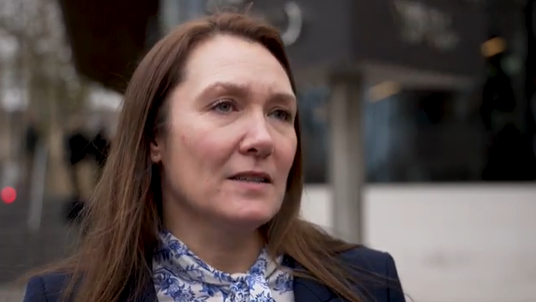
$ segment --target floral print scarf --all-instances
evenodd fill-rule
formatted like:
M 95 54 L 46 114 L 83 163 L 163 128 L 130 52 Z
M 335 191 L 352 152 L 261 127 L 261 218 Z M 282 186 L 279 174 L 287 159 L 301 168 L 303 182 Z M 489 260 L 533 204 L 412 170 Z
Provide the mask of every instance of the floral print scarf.
M 160 248 L 153 257 L 153 279 L 159 302 L 294 302 L 293 285 L 293 279 L 290 273 L 279 269 L 283 257 L 279 257 L 276 261 L 270 260 L 267 251 L 263 250 L 255 263 L 247 273 L 228 274 L 211 267 L 189 250 L 187 246 L 167 231 L 161 231 L 160 237 L 162 244 Z

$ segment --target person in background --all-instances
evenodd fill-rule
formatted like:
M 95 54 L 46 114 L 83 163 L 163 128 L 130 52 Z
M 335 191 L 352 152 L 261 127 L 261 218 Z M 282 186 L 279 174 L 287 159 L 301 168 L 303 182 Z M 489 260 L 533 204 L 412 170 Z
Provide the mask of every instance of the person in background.
M 182 24 L 155 45 L 137 67 L 126 90 L 118 127 L 102 177 L 92 201 L 88 204 L 87 231 L 76 253 L 61 263 L 30 278 L 24 302 L 50 301 L 105 302 L 115 301 L 234 302 L 291 302 L 350 301 L 401 302 L 405 300 L 393 258 L 389 254 L 346 242 L 332 236 L 299 217 L 303 183 L 300 133 L 295 84 L 281 38 L 276 29 L 248 15 L 232 13 L 221 13 Z
M 35 160 L 37 149 L 38 144 L 41 138 L 38 124 L 34 114 L 32 112 L 28 112 L 26 116 L 26 126 L 24 136 L 24 180 L 23 180 L 25 188 L 24 193 L 28 195 L 24 198 L 29 198 L 30 187 L 32 186 L 32 179 L 33 177 Z
M 86 158 L 90 146 L 90 142 L 84 130 L 84 119 L 76 116 L 71 119 L 69 127 L 64 136 L 64 151 L 68 174 L 71 185 L 72 193 L 67 202 L 65 212 L 66 210 L 66 217 L 68 222 L 79 222 L 80 214 L 84 206 L 81 181 L 79 177 L 78 168 L 80 164 Z
M 90 143 L 90 153 L 94 161 L 97 166 L 98 175 L 97 176 L 97 180 L 101 177 L 108 155 L 110 147 L 110 144 L 106 129 L 104 126 L 101 126 L 95 136 Z
M 107 157 L 109 149 L 109 142 L 106 130 L 103 125 L 99 125 L 92 139 L 90 132 L 86 128 L 81 118 L 75 117 L 70 128 L 65 135 L 65 152 L 67 165 L 73 192 L 67 204 L 66 213 L 68 222 L 79 222 L 80 215 L 85 206 L 84 195 L 78 169 L 82 162 L 87 161 L 95 165 L 97 174 L 95 180 L 100 179 Z

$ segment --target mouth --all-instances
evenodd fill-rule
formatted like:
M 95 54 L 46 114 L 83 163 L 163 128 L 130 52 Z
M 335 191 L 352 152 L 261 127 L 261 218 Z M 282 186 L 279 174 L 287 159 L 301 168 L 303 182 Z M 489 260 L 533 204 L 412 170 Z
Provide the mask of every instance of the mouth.
M 262 172 L 255 172 L 247 171 L 249 172 L 244 172 L 238 173 L 228 178 L 231 180 L 236 181 L 255 183 L 265 183 L 269 184 L 273 182 L 269 174 Z

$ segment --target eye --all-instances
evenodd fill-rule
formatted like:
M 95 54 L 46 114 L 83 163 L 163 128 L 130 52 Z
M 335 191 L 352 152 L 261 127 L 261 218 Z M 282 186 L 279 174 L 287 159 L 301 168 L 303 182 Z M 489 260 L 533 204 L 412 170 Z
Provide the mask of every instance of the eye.
M 212 107 L 211 109 L 217 112 L 225 114 L 232 113 L 230 112 L 236 111 L 236 106 L 232 100 L 228 99 L 224 99 L 217 101 Z
M 276 110 L 274 110 L 271 114 L 271 116 L 275 117 L 276 119 L 280 119 L 280 120 L 289 122 L 292 121 L 292 114 L 288 110 L 278 109 Z

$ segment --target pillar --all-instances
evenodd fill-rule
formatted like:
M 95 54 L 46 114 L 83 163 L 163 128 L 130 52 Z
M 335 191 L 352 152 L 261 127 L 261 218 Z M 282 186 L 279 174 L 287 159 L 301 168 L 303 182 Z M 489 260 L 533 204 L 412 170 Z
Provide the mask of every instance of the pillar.
M 363 82 L 361 77 L 355 73 L 346 73 L 333 76 L 331 81 L 332 95 L 329 105 L 330 129 L 330 146 L 328 175 L 332 194 L 332 211 L 333 233 L 338 237 L 353 243 L 363 243 L 363 203 L 362 196 L 363 186 L 365 182 L 364 161 L 362 110 Z

